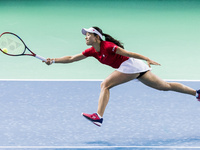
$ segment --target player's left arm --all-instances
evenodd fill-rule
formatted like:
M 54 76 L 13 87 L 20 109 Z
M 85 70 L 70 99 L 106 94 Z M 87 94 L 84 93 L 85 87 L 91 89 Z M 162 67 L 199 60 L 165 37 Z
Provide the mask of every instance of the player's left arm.
M 160 65 L 160 64 L 152 60 L 147 57 L 140 54 L 128 51 L 120 47 L 118 47 L 116 51 L 116 54 L 123 55 L 121 56 L 131 57 L 144 60 L 147 61 L 149 68 L 150 66 L 151 65 Z

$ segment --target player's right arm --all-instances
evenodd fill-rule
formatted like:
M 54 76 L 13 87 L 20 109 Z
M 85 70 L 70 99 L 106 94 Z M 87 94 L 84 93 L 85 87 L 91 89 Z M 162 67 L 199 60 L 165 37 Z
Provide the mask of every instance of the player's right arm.
M 54 58 L 54 59 L 47 58 L 47 60 L 46 64 L 49 65 L 53 63 L 53 62 L 56 63 L 71 63 L 77 61 L 79 61 L 88 57 L 85 56 L 81 53 L 73 56 L 66 56 L 58 58 Z

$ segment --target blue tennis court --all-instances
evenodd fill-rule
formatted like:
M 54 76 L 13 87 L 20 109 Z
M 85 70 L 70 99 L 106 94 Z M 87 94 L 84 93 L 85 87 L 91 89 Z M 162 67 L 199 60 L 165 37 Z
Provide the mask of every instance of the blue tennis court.
M 129 82 L 111 89 L 111 97 L 104 116 L 104 122 L 101 128 L 98 127 L 89 122 L 81 116 L 81 112 L 91 113 L 96 112 L 101 81 L 0 81 L 0 87 L 1 91 L 0 100 L 0 132 L 1 130 L 0 143 L 1 147 L 6 148 L 16 148 L 21 145 L 21 148 L 28 148 L 32 147 L 53 149 L 60 148 L 76 148 L 83 149 L 92 148 L 96 149 L 100 148 L 127 149 L 138 149 L 153 148 L 154 145 L 157 148 L 166 148 L 171 146 L 180 147 L 200 147 L 200 116 L 200 103 L 194 97 L 173 92 L 164 92 L 155 90 L 145 86 L 139 82 L 133 80 Z M 180 81 L 184 84 L 196 89 L 199 89 L 200 81 Z

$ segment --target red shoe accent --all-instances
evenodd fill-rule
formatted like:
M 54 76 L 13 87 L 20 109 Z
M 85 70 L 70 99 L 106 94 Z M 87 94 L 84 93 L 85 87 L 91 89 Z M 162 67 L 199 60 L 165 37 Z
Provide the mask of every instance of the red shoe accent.
M 104 118 L 99 118 L 99 117 L 96 113 L 90 114 L 82 113 L 83 116 L 90 121 L 96 125 L 100 127 L 102 125 L 103 119 Z

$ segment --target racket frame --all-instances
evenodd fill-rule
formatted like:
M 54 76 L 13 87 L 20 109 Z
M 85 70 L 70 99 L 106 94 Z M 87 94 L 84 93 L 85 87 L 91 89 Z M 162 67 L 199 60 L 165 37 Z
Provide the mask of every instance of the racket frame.
M 2 35 L 7 34 L 11 34 L 15 36 L 20 39 L 23 44 L 24 44 L 25 48 L 22 54 L 15 55 L 9 54 L 5 52 L 0 48 L 0 52 L 1 51 L 5 54 L 11 56 L 21 56 L 25 55 L 29 56 L 33 56 L 41 60 L 46 62 L 47 61 L 46 58 L 43 57 L 39 55 L 37 55 L 29 49 L 23 40 L 17 35 L 11 32 L 5 32 L 1 34 L 0 37 L 0 39 Z M 26 50 L 27 50 L 32 54 L 25 54 Z

